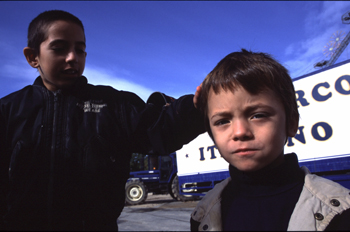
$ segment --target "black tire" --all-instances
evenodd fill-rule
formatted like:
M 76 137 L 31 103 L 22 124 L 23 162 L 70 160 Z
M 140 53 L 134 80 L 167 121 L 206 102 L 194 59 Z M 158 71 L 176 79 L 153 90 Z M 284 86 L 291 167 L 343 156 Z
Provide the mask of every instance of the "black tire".
M 179 192 L 180 192 L 179 187 L 178 176 L 176 175 L 173 179 L 171 186 L 171 191 L 170 195 L 176 200 L 181 201 L 191 201 L 199 199 L 199 197 L 198 196 L 186 195 L 180 195 Z
M 175 200 L 177 200 L 175 196 L 174 195 L 172 188 L 173 189 L 172 185 L 173 187 L 173 184 L 172 184 L 174 180 L 173 179 L 171 185 L 170 183 L 169 191 L 168 191 L 171 197 Z
M 125 189 L 126 193 L 126 202 L 131 205 L 136 205 L 144 202 L 147 198 L 148 191 L 146 186 L 141 181 L 137 180 L 132 180 L 128 182 L 127 181 Z

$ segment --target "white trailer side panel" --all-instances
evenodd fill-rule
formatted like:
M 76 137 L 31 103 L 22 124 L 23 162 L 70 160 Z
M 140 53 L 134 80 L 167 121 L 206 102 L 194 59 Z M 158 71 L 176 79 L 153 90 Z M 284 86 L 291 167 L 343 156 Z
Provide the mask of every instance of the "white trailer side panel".
M 349 118 L 350 112 L 350 62 L 348 61 L 342 65 L 320 72 L 305 77 L 295 81 L 294 82 L 297 97 L 298 109 L 300 114 L 299 129 L 295 138 L 290 138 L 285 149 L 285 153 L 294 152 L 298 155 L 300 162 L 307 161 L 314 161 L 322 159 L 337 158 L 350 156 L 349 144 L 350 122 Z

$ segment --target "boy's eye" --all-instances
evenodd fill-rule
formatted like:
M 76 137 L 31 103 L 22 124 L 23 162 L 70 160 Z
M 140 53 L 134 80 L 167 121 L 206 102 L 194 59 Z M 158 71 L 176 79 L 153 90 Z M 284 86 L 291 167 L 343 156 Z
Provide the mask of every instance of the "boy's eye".
M 263 113 L 257 113 L 251 116 L 253 117 L 250 118 L 255 119 L 263 118 L 267 117 L 267 115 Z
M 76 49 L 76 52 L 79 54 L 84 54 L 85 52 L 85 50 L 83 49 Z
M 215 126 L 219 126 L 224 125 L 230 122 L 228 121 L 230 120 L 223 119 L 221 120 L 219 120 L 214 123 Z
M 53 47 L 52 50 L 57 51 L 63 51 L 64 49 L 64 47 Z

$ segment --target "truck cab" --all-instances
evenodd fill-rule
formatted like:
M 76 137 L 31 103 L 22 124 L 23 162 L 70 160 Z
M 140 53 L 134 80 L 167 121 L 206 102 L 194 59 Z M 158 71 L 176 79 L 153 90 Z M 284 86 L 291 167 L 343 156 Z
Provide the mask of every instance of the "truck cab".
M 179 194 L 179 186 L 177 174 L 177 170 L 176 153 L 160 156 L 156 154 L 147 154 L 133 153 L 130 162 L 130 175 L 125 187 L 126 195 L 126 203 L 130 205 L 134 205 L 142 203 L 146 201 L 148 193 L 159 194 L 170 194 L 173 199 L 184 201 L 197 199 L 196 197 Z

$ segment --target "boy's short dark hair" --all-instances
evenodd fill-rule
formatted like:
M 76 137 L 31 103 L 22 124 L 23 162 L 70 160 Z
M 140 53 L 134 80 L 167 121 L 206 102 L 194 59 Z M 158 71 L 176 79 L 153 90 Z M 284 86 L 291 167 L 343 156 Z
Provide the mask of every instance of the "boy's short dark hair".
M 80 26 L 83 30 L 84 33 L 84 28 L 82 23 L 80 19 L 79 19 L 75 16 L 65 11 L 59 10 L 49 10 L 51 11 L 46 11 L 40 14 L 35 18 L 33 19 L 29 25 L 28 30 L 28 37 L 27 46 L 33 49 L 38 55 L 40 51 L 40 44 L 47 39 L 47 33 L 46 33 L 49 26 L 54 22 L 60 20 L 67 21 L 75 23 Z
M 270 55 L 263 53 L 256 53 L 242 49 L 242 52 L 235 52 L 231 53 L 222 59 L 210 73 L 206 77 L 202 84 L 202 89 L 199 104 L 199 109 L 201 109 L 205 116 L 205 124 L 209 135 L 213 138 L 209 123 L 208 114 L 208 97 L 210 89 L 213 89 L 214 93 L 218 94 L 221 88 L 226 91 L 228 90 L 233 91 L 240 86 L 242 87 L 251 94 L 258 94 L 265 90 L 271 90 L 280 98 L 285 110 L 286 116 L 286 129 L 298 122 L 299 116 L 294 87 L 290 76 L 287 69 L 275 60 Z

